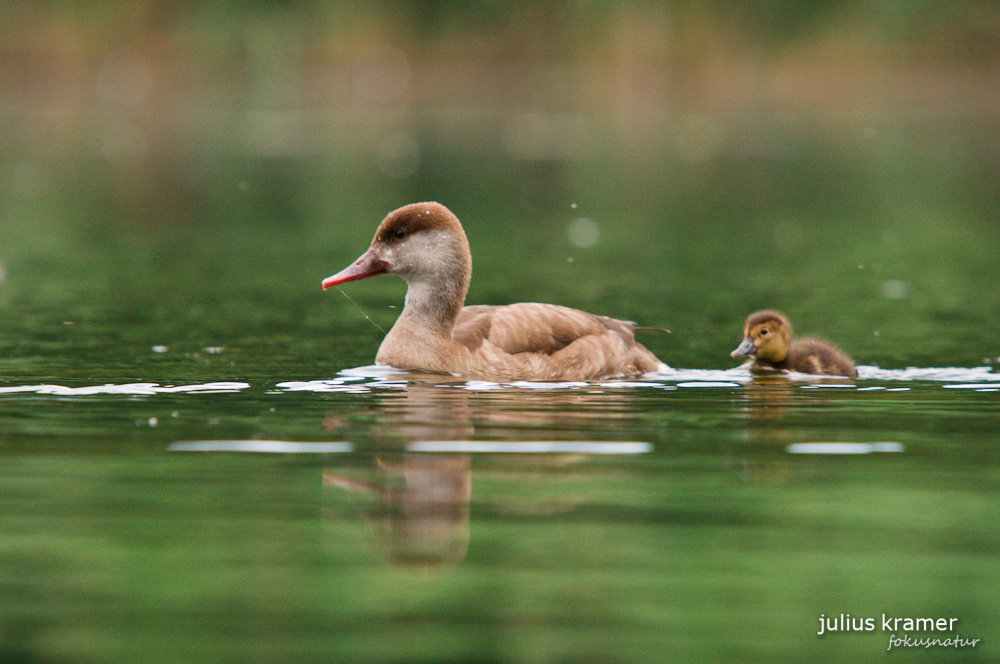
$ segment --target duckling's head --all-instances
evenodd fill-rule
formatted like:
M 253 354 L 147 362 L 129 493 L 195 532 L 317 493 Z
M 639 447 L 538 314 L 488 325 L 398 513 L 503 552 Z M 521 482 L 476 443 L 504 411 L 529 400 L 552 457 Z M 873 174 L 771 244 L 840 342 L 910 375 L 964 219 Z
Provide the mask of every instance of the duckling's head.
M 764 310 L 753 313 L 747 318 L 744 328 L 744 339 L 737 349 L 731 352 L 731 357 L 736 358 L 752 355 L 761 360 L 772 363 L 778 363 L 784 360 L 787 356 L 791 333 L 791 327 L 786 317 L 779 312 L 771 310 Z

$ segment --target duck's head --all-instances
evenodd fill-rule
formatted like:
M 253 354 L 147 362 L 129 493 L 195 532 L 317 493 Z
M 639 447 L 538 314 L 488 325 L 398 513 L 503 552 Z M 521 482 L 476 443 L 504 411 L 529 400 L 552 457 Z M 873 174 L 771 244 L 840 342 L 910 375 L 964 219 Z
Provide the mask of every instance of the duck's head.
M 759 359 L 767 362 L 776 363 L 783 361 L 787 356 L 791 332 L 791 327 L 786 317 L 779 312 L 771 310 L 764 310 L 753 313 L 747 318 L 744 328 L 744 339 L 738 347 L 731 352 L 731 357 L 736 358 L 752 355 Z
M 405 279 L 410 285 L 427 284 L 461 289 L 463 298 L 471 273 L 471 256 L 466 236 L 457 217 L 443 205 L 433 202 L 409 204 L 391 212 L 380 224 L 369 249 L 348 267 L 322 281 L 322 289 L 384 273 L 396 274 Z

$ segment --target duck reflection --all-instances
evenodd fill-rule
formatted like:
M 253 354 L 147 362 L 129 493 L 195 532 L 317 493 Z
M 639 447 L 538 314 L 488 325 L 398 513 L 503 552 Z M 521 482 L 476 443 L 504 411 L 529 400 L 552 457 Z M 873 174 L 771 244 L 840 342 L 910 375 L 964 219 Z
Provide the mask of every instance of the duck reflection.
M 376 498 L 376 504 L 367 511 L 378 547 L 390 562 L 397 565 L 430 568 L 461 560 L 465 555 L 468 543 L 471 490 L 471 461 L 467 455 L 441 455 L 404 454 L 396 456 L 375 456 L 376 479 L 373 483 L 355 482 L 333 472 L 324 473 L 323 485 L 364 492 Z
M 386 394 L 378 411 L 378 419 L 371 431 L 373 439 L 391 442 L 408 442 L 420 440 L 457 440 L 469 438 L 475 431 L 467 391 L 455 388 L 448 384 L 425 382 L 412 382 L 403 391 Z
M 634 436 L 635 426 L 642 420 L 634 406 L 638 396 L 635 390 L 606 390 L 598 383 L 575 389 L 537 389 L 519 388 L 476 389 L 463 379 L 444 380 L 440 374 L 409 373 L 387 375 L 386 380 L 405 382 L 403 389 L 380 392 L 376 409 L 369 411 L 376 421 L 365 434 L 377 441 L 397 443 L 432 440 L 464 440 L 474 437 L 493 440 L 521 440 L 527 431 L 534 439 L 550 437 L 554 431 L 561 438 L 592 437 L 599 422 L 601 437 L 609 440 Z M 334 414 L 326 419 L 327 428 L 347 429 L 347 424 Z
M 324 486 L 362 492 L 376 498 L 375 504 L 367 510 L 377 547 L 391 564 L 428 569 L 463 560 L 468 546 L 471 491 L 471 461 L 468 455 L 451 455 L 407 453 L 372 456 L 374 482 L 367 483 L 350 480 L 332 470 L 324 473 Z M 470 437 L 474 431 L 468 405 L 468 398 L 461 391 L 425 380 L 407 385 L 403 392 L 389 395 L 371 432 L 375 439 L 389 441 L 438 440 L 458 440 Z
M 468 548 L 472 489 L 472 463 L 469 454 L 400 452 L 372 455 L 368 482 L 351 478 L 357 469 L 332 467 L 323 473 L 323 486 L 364 494 L 375 500 L 364 512 L 371 523 L 376 546 L 391 564 L 427 569 L 462 561 Z M 406 388 L 386 394 L 371 432 L 373 438 L 393 447 L 419 441 L 463 441 L 476 437 L 517 441 L 525 430 L 558 430 L 562 436 L 573 421 L 579 421 L 581 432 L 593 432 L 595 417 L 606 423 L 629 418 L 631 410 L 622 402 L 631 398 L 620 393 L 506 390 L 474 392 L 464 388 L 465 382 L 441 382 L 441 376 L 416 377 L 408 373 Z M 519 472 L 550 468 L 561 469 L 585 460 L 587 455 L 575 454 L 516 455 L 491 462 Z

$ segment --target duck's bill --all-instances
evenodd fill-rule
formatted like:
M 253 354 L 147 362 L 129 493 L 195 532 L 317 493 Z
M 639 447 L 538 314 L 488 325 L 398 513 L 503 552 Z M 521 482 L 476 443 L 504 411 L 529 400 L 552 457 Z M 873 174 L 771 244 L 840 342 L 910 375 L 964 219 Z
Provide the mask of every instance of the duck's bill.
M 383 273 L 386 269 L 387 264 L 376 256 L 373 250 L 370 249 L 357 259 L 353 264 L 341 271 L 323 280 L 321 285 L 324 291 L 333 286 L 357 280 Z
M 736 349 L 731 352 L 731 357 L 736 358 L 743 357 L 754 353 L 756 349 L 752 338 L 745 338 L 742 342 Z

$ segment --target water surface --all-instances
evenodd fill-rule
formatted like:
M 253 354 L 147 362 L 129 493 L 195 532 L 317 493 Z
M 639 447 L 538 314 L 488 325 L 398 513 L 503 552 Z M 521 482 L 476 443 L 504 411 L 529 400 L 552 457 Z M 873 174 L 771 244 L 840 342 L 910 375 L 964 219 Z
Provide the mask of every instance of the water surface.
M 0 663 L 200 662 L 493 663 L 972 661 L 998 661 L 1000 354 L 1000 232 L 996 11 L 987 3 L 922 3 L 902 13 L 857 3 L 635 6 L 631 3 L 510 4 L 378 3 L 355 9 L 333 3 L 151 3 L 139 1 L 83 13 L 67 3 L 21 3 L 4 24 L 0 114 Z M 636 379 L 591 383 L 511 383 L 371 370 L 375 350 L 403 304 L 403 282 L 383 276 L 322 293 L 319 281 L 361 255 L 386 212 L 419 200 L 438 200 L 458 213 L 475 257 L 469 304 L 547 301 L 672 330 L 639 335 L 671 369 Z M 762 307 L 785 310 L 798 332 L 829 337 L 861 365 L 858 380 L 792 376 L 752 377 L 729 360 L 747 314 Z M 880 616 L 958 620 L 951 636 L 982 640 L 976 647 L 889 648 Z M 873 618 L 874 630 L 818 635 L 821 617 Z
M 859 380 L 750 378 L 744 370 L 673 370 L 631 381 L 509 385 L 361 368 L 325 380 L 185 385 L 13 386 L 2 388 L 4 537 L 4 656 L 11 661 L 241 661 L 257 657 L 282 661 L 661 661 L 665 651 L 687 660 L 766 661 L 842 656 L 869 659 L 887 647 L 889 633 L 817 634 L 820 615 L 958 617 L 958 634 L 985 639 L 973 659 L 990 653 L 998 568 L 996 445 L 999 382 L 987 369 L 886 371 L 864 366 Z M 953 653 L 938 649 L 919 654 L 953 662 Z

